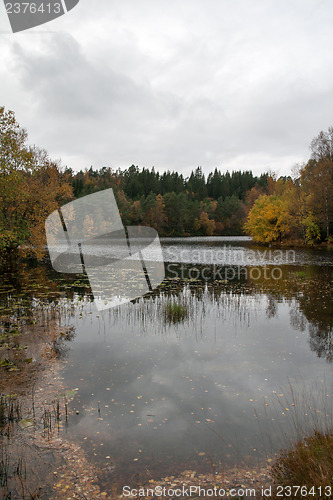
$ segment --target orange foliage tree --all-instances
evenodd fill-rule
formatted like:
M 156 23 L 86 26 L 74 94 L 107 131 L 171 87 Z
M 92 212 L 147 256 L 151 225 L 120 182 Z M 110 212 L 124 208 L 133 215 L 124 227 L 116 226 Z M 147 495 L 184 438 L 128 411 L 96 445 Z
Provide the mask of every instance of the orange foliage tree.
M 44 225 L 46 217 L 60 205 L 72 198 L 72 189 L 56 163 L 50 160 L 47 153 L 43 150 L 27 145 L 27 132 L 18 124 L 12 111 L 5 111 L 4 107 L 0 107 L 0 256 L 12 259 L 17 256 L 19 247 L 23 254 L 42 257 L 46 245 Z

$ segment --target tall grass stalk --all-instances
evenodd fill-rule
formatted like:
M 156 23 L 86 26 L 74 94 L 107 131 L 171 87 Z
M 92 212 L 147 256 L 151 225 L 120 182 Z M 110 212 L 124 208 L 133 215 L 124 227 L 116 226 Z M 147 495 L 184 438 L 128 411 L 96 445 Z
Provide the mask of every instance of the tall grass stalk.
M 274 394 L 273 407 L 273 413 L 265 410 L 265 418 L 274 415 L 270 436 L 271 454 L 275 456 L 271 470 L 273 480 L 276 485 L 287 486 L 304 485 L 310 490 L 314 486 L 313 493 L 309 498 L 320 498 L 320 487 L 332 487 L 332 498 L 333 496 L 333 412 L 332 391 L 328 387 L 326 382 L 322 380 L 307 388 L 301 383 L 293 385 L 289 379 L 286 391 Z M 281 452 L 274 453 L 273 446 L 278 440 L 281 444 Z M 299 492 L 293 491 L 293 498 L 304 498 L 304 490 Z M 278 498 L 276 490 L 272 498 Z

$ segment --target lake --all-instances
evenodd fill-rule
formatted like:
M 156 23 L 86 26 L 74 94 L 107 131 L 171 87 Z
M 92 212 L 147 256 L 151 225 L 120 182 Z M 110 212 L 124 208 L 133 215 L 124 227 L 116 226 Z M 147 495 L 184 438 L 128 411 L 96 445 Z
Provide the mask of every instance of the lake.
M 332 296 L 333 252 L 303 249 L 295 250 L 258 247 L 247 237 L 163 238 L 162 244 L 166 278 L 156 290 L 127 304 L 102 311 L 97 310 L 86 281 L 51 272 L 49 280 L 60 281 L 61 298 L 40 297 L 38 302 L 55 303 L 59 310 L 59 323 L 73 328 L 74 336 L 66 345 L 64 353 L 65 366 L 62 374 L 64 386 L 75 395 L 69 406 L 68 422 L 61 432 L 68 438 L 80 444 L 101 472 L 105 489 L 112 483 L 135 485 L 142 478 L 158 478 L 185 470 L 208 471 L 240 464 L 259 464 L 306 430 L 331 424 L 332 415 L 333 305 Z M 28 296 L 36 302 L 35 291 Z
M 75 329 L 76 335 L 70 346 L 64 377 L 69 388 L 78 390 L 71 407 L 73 411 L 67 432 L 80 443 L 102 470 L 112 470 L 112 476 L 122 482 L 147 475 L 154 477 L 176 473 L 184 469 L 207 470 L 214 464 L 255 463 L 277 451 L 302 429 L 327 422 L 331 417 L 332 360 L 333 356 L 332 331 L 332 287 L 333 255 L 329 252 L 306 250 L 279 250 L 258 248 L 246 237 L 228 238 L 212 238 L 162 239 L 166 279 L 157 290 L 134 302 L 104 311 L 97 311 L 90 297 L 73 297 L 77 302 L 76 314 L 67 320 Z

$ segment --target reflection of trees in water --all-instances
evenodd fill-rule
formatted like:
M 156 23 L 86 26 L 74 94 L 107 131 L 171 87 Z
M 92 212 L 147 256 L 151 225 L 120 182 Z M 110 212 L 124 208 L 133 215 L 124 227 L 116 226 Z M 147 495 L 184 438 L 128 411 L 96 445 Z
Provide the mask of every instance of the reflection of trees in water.
M 320 357 L 324 358 L 328 361 L 333 361 L 333 269 L 316 266 L 308 266 L 305 271 L 295 271 L 295 268 L 284 266 L 283 271 L 283 276 L 281 280 L 268 279 L 247 283 L 215 283 L 197 284 L 191 290 L 191 286 L 180 282 L 178 291 L 174 290 L 168 293 L 183 294 L 186 288 L 188 296 L 186 300 L 189 304 L 190 318 L 195 325 L 214 306 L 214 314 L 220 321 L 226 321 L 233 315 L 235 321 L 249 324 L 263 295 L 265 295 L 267 300 L 266 315 L 268 319 L 276 318 L 278 311 L 278 304 L 285 300 L 289 303 L 290 311 L 290 323 L 292 327 L 303 332 L 308 328 L 310 348 Z
M 166 332 L 172 327 L 180 333 L 183 328 L 190 329 L 197 334 L 202 332 L 203 319 L 210 315 L 219 327 L 229 322 L 248 325 L 262 306 L 263 300 L 267 300 L 266 315 L 268 319 L 277 318 L 279 303 L 288 301 L 290 309 L 290 323 L 292 327 L 304 332 L 307 328 L 310 336 L 309 343 L 310 347 L 318 356 L 333 361 L 333 268 L 326 266 L 286 266 L 281 266 L 282 279 L 271 279 L 272 272 L 262 273 L 260 279 L 224 280 L 206 281 L 179 279 L 167 280 L 148 297 L 141 298 L 126 306 L 109 310 L 105 317 L 109 316 L 112 323 L 123 322 L 133 326 L 140 325 L 141 331 Z M 14 275 L 2 274 L 0 288 L 0 334 L 9 332 L 14 324 L 34 322 L 46 324 L 53 320 L 63 325 L 89 302 L 92 298 L 85 277 L 67 276 L 51 271 L 45 265 L 32 268 L 22 266 Z M 170 303 L 178 305 L 187 313 L 181 315 L 180 320 L 174 321 L 175 314 L 162 314 Z M 60 344 L 55 350 L 63 351 Z
M 329 362 L 333 361 L 333 329 L 331 324 L 326 324 L 322 319 L 313 316 L 315 311 L 315 316 L 319 316 L 321 312 L 316 309 L 314 311 L 307 308 L 302 310 L 300 302 L 296 302 L 290 312 L 290 322 L 293 327 L 303 332 L 308 328 L 310 349 L 315 352 L 320 358 L 324 358 Z
M 308 324 L 308 323 L 304 314 L 300 309 L 299 304 L 296 299 L 291 307 L 290 312 L 290 323 L 293 328 L 303 332 L 305 331 Z
M 311 350 L 317 353 L 318 357 L 322 357 L 327 359 L 327 361 L 332 362 L 333 360 L 333 329 L 328 327 L 324 330 L 313 324 L 309 324 L 310 342 L 309 340 Z
M 52 341 L 52 353 L 56 359 L 63 359 L 67 358 L 69 354 L 70 348 L 69 342 L 73 341 L 75 334 L 75 329 L 72 325 L 71 327 L 69 327 L 57 337 Z
M 326 266 L 307 266 L 301 267 L 285 266 L 280 268 L 283 272 L 282 279 L 278 280 L 268 279 L 251 283 L 263 293 L 267 293 L 268 301 L 266 312 L 267 317 L 271 318 L 276 316 L 278 303 L 282 300 L 289 300 L 290 310 L 290 323 L 292 327 L 303 332 L 308 328 L 309 336 L 309 344 L 311 349 L 320 357 L 324 358 L 329 361 L 333 360 L 333 279 L 333 268 Z
M 276 317 L 278 308 L 278 301 L 276 297 L 274 295 L 270 294 L 267 297 L 268 305 L 267 303 L 266 311 L 266 315 L 268 319 L 270 319 Z
M 328 361 L 333 361 L 333 343 L 332 339 L 333 331 L 333 296 L 331 283 L 319 280 L 315 280 L 307 282 L 302 295 L 299 297 L 299 308 L 308 322 L 309 339 L 309 343 L 311 350 L 317 353 L 318 357 L 324 358 Z

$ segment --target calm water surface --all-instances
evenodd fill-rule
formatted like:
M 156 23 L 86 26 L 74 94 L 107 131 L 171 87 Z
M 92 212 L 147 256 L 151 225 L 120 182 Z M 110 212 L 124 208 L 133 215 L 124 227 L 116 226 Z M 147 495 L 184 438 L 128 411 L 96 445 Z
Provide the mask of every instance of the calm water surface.
M 63 300 L 64 314 L 63 323 L 74 325 L 76 335 L 70 346 L 63 376 L 66 387 L 78 390 L 72 402 L 68 428 L 63 431 L 79 442 L 110 480 L 126 484 L 142 476 L 155 477 L 178 473 L 186 468 L 211 470 L 211 464 L 255 463 L 279 449 L 301 429 L 329 423 L 332 413 L 333 308 L 332 303 L 333 253 L 298 249 L 293 255 L 255 247 L 248 238 L 162 239 L 167 278 L 155 292 L 132 303 L 102 312 L 97 311 L 89 296 L 75 294 L 74 298 Z M 221 269 L 242 267 L 243 273 L 233 274 L 230 280 L 214 272 L 212 257 Z M 278 280 L 272 272 L 277 267 L 281 270 Z M 193 280 L 193 264 L 198 271 Z M 249 273 L 255 267 L 260 270 L 255 273 Z M 179 307 L 177 316 L 174 303 Z

